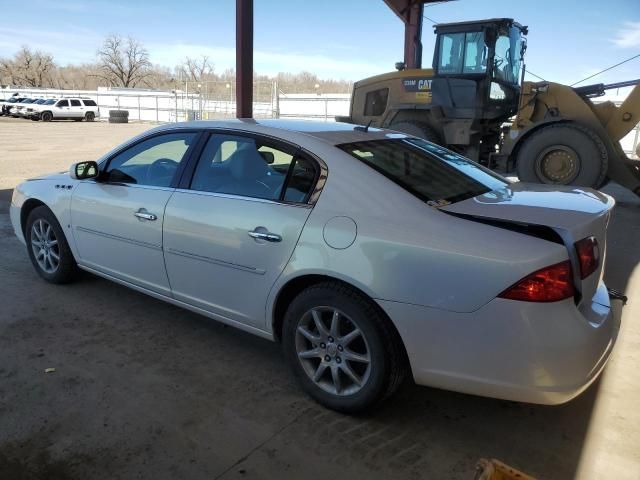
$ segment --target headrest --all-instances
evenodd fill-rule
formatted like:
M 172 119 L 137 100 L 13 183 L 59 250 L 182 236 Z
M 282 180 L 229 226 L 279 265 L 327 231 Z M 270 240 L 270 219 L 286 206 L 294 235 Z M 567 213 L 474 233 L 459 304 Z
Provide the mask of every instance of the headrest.
M 267 164 L 273 164 L 275 160 L 274 154 L 273 152 L 265 151 L 258 151 L 258 152 L 264 159 Z
M 251 180 L 256 180 L 267 175 L 268 171 L 268 166 L 261 154 L 257 150 L 253 144 L 247 143 L 241 143 L 238 149 L 233 153 L 229 159 L 229 170 L 232 176 L 236 180 L 242 181 Z

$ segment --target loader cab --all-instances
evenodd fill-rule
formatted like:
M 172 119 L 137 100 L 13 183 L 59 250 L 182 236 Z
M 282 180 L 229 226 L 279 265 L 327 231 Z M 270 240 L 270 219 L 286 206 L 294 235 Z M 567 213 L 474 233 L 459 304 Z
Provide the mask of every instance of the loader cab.
M 500 18 L 479 21 L 439 24 L 434 27 L 437 36 L 433 62 L 434 77 L 432 83 L 432 103 L 442 109 L 441 113 L 445 118 L 454 119 L 504 121 L 516 113 L 520 91 L 521 72 L 526 44 L 527 27 L 520 25 L 512 19 Z

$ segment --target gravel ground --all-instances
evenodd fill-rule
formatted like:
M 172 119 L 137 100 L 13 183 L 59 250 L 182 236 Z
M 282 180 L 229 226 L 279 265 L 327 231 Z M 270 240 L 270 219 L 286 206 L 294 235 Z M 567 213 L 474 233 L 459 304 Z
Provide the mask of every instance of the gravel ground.
M 73 285 L 55 286 L 44 283 L 34 273 L 23 246 L 13 237 L 7 213 L 12 186 L 28 176 L 65 169 L 74 161 L 94 158 L 152 125 L 54 122 L 49 124 L 0 119 L 0 438 L 0 479 L 267 479 L 332 478 L 373 479 L 472 479 L 475 462 L 481 457 L 495 457 L 542 479 L 637 479 L 640 468 L 640 327 L 636 319 L 640 318 L 640 201 L 613 184 L 607 191 L 619 200 L 611 224 L 606 277 L 611 286 L 627 291 L 631 302 L 624 308 L 622 333 L 611 361 L 601 380 L 575 401 L 554 408 L 493 400 L 408 385 L 375 413 L 353 418 L 322 409 L 303 395 L 293 381 L 276 345 L 87 274 Z

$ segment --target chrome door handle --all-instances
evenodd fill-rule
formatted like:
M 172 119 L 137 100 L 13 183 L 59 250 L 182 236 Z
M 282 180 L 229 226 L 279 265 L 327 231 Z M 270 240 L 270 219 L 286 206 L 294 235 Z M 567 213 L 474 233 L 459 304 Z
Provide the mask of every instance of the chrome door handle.
M 151 221 L 153 221 L 157 220 L 157 216 L 153 214 L 149 213 L 144 209 L 141 209 L 136 212 L 134 212 L 134 216 L 135 216 L 139 218 Z
M 280 242 L 283 238 L 279 235 L 268 232 L 264 232 L 253 230 L 255 231 L 250 231 L 249 230 L 248 235 L 255 239 L 259 239 L 268 241 L 269 242 Z

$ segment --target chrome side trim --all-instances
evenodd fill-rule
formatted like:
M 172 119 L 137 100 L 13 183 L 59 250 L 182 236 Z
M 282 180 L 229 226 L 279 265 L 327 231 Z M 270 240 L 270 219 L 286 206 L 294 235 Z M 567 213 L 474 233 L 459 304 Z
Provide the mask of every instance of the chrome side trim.
M 156 250 L 162 251 L 162 247 L 163 246 L 140 241 L 103 232 L 90 229 L 84 227 L 76 226 L 75 230 L 96 235 L 115 240 L 118 240 L 123 242 Z
M 168 191 L 173 191 L 176 189 L 172 187 L 154 186 L 152 185 L 138 184 L 119 182 L 99 182 L 93 179 L 87 179 L 85 180 L 81 180 L 81 182 L 94 184 L 102 186 L 119 187 L 125 187 L 130 188 L 151 190 Z
M 152 297 L 183 308 L 228 325 L 269 340 L 274 341 L 275 339 L 272 333 L 249 325 L 244 324 L 189 304 L 130 283 L 94 269 L 85 265 L 79 264 L 78 266 L 82 269 L 89 272 L 106 279 L 125 286 L 144 294 L 148 295 Z
M 256 268 L 248 266 L 236 264 L 213 258 L 179 250 L 171 248 L 169 248 L 168 253 L 193 259 L 222 266 L 236 269 L 260 275 L 264 275 L 266 272 L 266 270 Z
M 238 195 L 204 191 L 187 189 L 176 189 L 175 193 L 183 193 L 196 195 L 209 196 L 220 198 L 231 199 L 261 203 L 294 207 L 311 209 L 312 205 L 308 204 L 294 203 L 283 202 L 255 197 L 250 197 Z

